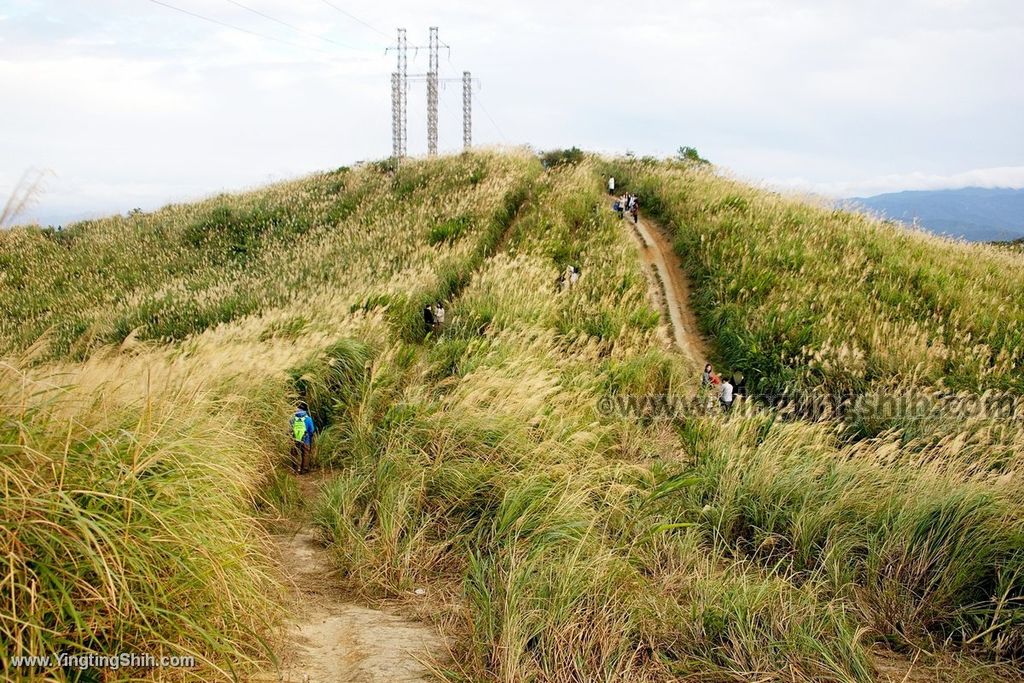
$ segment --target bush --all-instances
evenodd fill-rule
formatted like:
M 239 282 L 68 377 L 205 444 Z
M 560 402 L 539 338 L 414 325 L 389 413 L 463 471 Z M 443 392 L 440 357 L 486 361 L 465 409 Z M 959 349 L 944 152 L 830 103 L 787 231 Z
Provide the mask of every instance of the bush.
M 540 157 L 543 167 L 547 169 L 568 165 L 576 165 L 582 162 L 584 158 L 584 153 L 575 146 L 569 149 L 553 150 L 542 153 Z
M 711 164 L 708 160 L 701 157 L 696 148 L 688 146 L 682 146 L 678 148 L 677 155 L 677 159 L 685 162 L 703 166 Z

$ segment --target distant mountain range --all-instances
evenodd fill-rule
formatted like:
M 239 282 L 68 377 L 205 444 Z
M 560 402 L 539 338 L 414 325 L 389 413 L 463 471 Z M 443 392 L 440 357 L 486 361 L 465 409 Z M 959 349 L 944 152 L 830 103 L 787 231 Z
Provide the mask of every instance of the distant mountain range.
M 863 198 L 853 198 L 845 201 L 875 213 L 910 224 L 914 223 L 934 233 L 963 238 L 969 241 L 1008 241 L 1024 237 L 1024 189 L 988 188 L 971 187 L 951 190 L 911 191 L 884 194 Z

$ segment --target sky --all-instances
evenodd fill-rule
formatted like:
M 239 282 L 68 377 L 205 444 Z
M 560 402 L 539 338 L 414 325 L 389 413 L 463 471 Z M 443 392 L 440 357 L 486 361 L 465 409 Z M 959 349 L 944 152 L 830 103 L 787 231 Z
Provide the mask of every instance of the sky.
M 533 1 L 291 0 L 0 0 L 0 91 L 7 100 L 0 125 L 0 198 L 6 199 L 26 172 L 44 174 L 42 190 L 20 220 L 56 224 L 77 218 L 163 205 L 388 156 L 391 150 L 390 78 L 395 27 L 406 27 L 410 45 L 426 45 L 430 26 L 439 26 L 442 78 L 458 78 L 466 68 L 475 76 L 473 132 L 475 145 L 529 145 L 538 150 L 574 146 L 599 152 L 670 156 L 681 144 L 695 147 L 722 170 L 757 184 L 837 197 L 972 185 L 1024 188 L 1024 3 L 1020 0 L 840 0 Z M 441 152 L 461 149 L 461 84 L 451 83 L 440 92 Z M 414 81 L 409 88 L 409 153 L 426 152 L 425 85 Z M 410 74 L 427 71 L 426 50 L 410 51 Z

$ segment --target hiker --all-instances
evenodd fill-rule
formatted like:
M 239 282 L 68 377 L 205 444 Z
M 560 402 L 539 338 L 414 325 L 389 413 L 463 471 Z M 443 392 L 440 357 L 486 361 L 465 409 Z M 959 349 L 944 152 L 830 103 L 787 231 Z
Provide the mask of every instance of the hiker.
M 713 382 L 714 373 L 712 364 L 707 363 L 702 374 L 697 395 L 698 402 L 703 403 L 706 411 L 711 409 L 712 405 L 712 392 L 714 391 Z
M 630 213 L 634 221 L 634 225 L 638 223 L 638 209 L 639 211 L 638 203 L 638 199 L 633 195 L 630 209 Z
M 435 324 L 435 330 L 440 332 L 445 322 L 445 309 L 442 302 L 437 302 L 434 312 Z
M 615 190 L 615 180 L 613 176 L 610 176 L 608 180 L 608 191 L 609 195 L 613 195 Z
M 617 214 L 620 219 L 623 218 L 623 214 L 624 208 L 622 202 L 619 200 L 615 200 L 612 206 L 613 209 Z
M 291 420 L 293 441 L 292 450 L 292 457 L 295 462 L 298 474 L 308 473 L 311 459 L 310 455 L 313 442 L 313 436 L 316 430 L 312 419 L 308 412 L 308 408 L 305 402 L 300 401 L 297 405 L 297 409 Z
M 580 269 L 570 266 L 572 270 L 569 277 L 569 286 L 571 287 L 576 284 L 580 276 Z
M 561 286 L 561 290 L 564 291 L 568 289 L 574 281 L 573 277 L 575 273 L 575 268 L 571 265 L 567 265 L 567 266 L 560 279 Z
M 727 378 L 721 381 L 720 396 L 720 403 L 724 413 L 728 415 L 730 412 L 733 404 L 734 396 L 734 387 Z
M 714 372 L 712 364 L 706 364 L 701 384 L 702 395 L 706 398 L 705 405 L 705 410 L 710 411 L 713 407 L 714 401 L 714 397 L 720 393 L 721 378 L 718 374 Z
M 425 330 L 429 332 L 433 331 L 435 322 L 434 315 L 431 305 L 427 303 L 423 310 L 423 315 Z

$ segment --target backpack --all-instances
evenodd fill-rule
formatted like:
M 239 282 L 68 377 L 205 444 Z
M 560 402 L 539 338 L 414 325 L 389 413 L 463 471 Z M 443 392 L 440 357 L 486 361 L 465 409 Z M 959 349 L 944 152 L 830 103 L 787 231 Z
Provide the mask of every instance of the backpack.
M 305 416 L 294 415 L 292 419 L 292 429 L 295 442 L 303 442 L 306 435 L 306 427 Z

